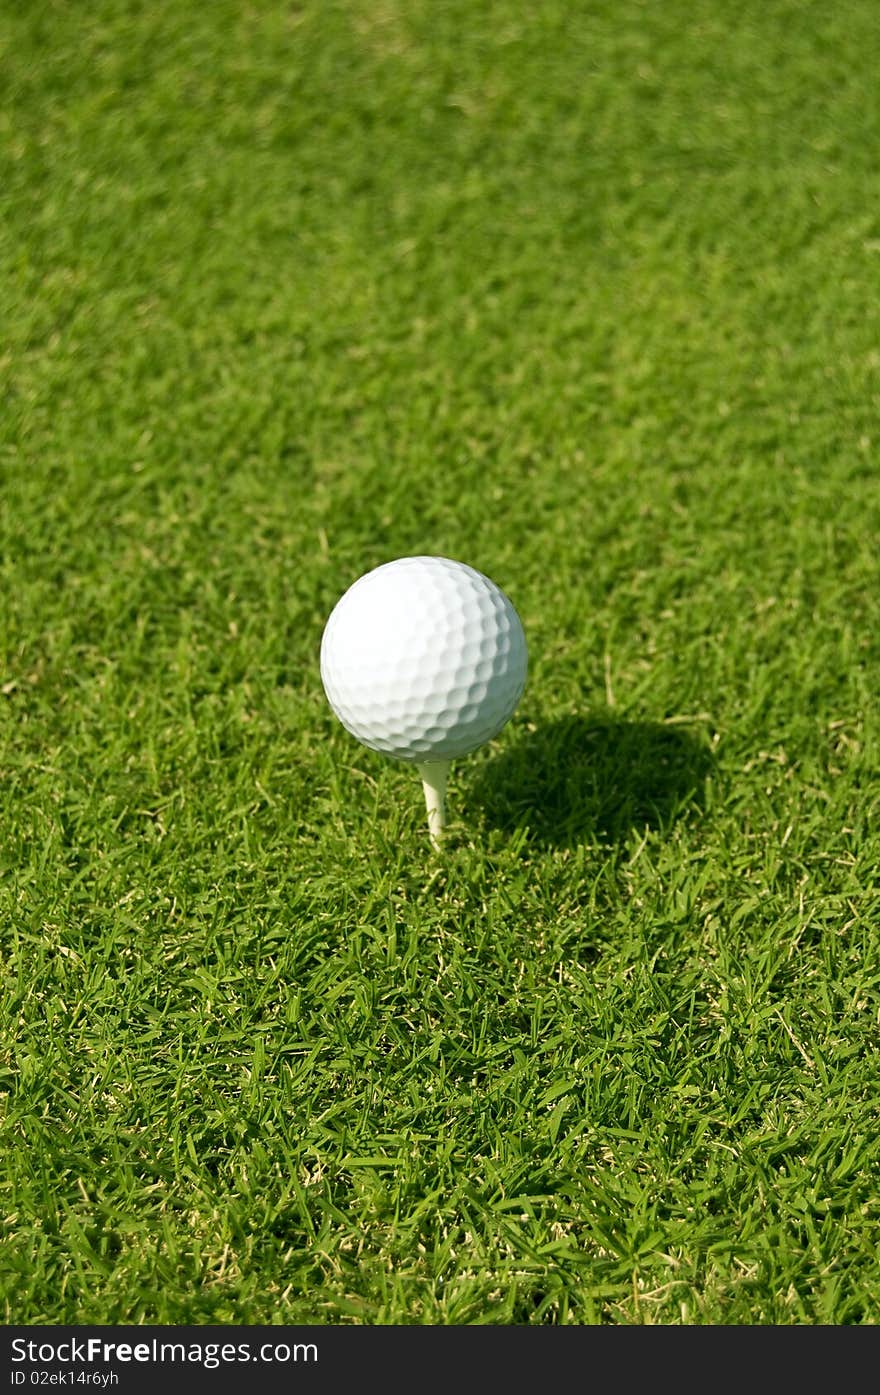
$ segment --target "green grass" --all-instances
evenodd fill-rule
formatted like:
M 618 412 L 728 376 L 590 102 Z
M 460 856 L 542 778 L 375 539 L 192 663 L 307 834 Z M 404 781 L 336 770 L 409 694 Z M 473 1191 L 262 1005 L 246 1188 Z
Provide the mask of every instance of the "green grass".
M 879 1313 L 880 730 L 878 41 L 874 0 L 590 0 L 301 0 L 18 1 L 0 18 L 0 305 L 2 580 L 0 631 L 0 943 L 3 957 L 0 1314 L 18 1323 L 876 1323 Z M 328 712 L 316 663 L 323 623 L 340 593 L 368 567 L 407 553 L 440 553 L 475 564 L 510 592 L 530 639 L 531 677 L 518 713 L 496 742 L 454 767 L 447 851 L 430 855 L 417 777 L 357 746 Z

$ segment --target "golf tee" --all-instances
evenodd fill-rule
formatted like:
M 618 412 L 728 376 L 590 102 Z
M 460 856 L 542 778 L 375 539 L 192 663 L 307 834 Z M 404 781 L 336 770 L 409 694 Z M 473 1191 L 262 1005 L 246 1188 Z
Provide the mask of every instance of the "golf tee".
M 420 762 L 417 767 L 422 780 L 426 803 L 430 841 L 435 850 L 440 848 L 446 821 L 445 812 L 445 805 L 447 782 L 451 761 L 447 760 Z

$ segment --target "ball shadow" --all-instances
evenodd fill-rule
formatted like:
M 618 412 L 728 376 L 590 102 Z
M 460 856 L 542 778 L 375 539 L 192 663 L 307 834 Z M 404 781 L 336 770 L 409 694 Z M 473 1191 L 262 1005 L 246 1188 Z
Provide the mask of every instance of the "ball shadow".
M 708 747 L 683 728 L 658 722 L 624 720 L 602 715 L 563 717 L 519 737 L 511 746 L 479 769 L 468 789 L 468 798 L 482 813 L 488 825 L 510 832 L 527 824 L 531 841 L 546 847 L 573 847 L 586 841 L 621 842 L 635 829 L 665 829 L 684 814 L 704 808 L 706 779 L 714 764 Z

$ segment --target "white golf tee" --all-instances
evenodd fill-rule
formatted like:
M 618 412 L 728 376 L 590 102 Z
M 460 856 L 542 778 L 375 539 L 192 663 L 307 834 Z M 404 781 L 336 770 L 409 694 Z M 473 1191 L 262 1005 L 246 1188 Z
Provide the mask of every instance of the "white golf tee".
M 419 762 L 417 768 L 421 776 L 427 809 L 429 833 L 431 844 L 436 849 L 440 848 L 446 821 L 445 802 L 448 776 L 451 763 L 449 759 Z

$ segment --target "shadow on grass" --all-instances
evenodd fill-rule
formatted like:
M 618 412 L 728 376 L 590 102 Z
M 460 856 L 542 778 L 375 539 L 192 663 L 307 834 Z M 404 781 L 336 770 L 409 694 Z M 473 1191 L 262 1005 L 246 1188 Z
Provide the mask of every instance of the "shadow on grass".
M 519 737 L 511 747 L 482 767 L 470 786 L 469 796 L 491 826 L 510 831 L 527 824 L 533 841 L 543 846 L 572 847 L 586 841 L 622 842 L 633 829 L 666 829 L 686 811 L 703 808 L 705 779 L 714 765 L 709 748 L 681 727 L 655 722 L 621 720 L 603 716 L 570 716 L 553 721 Z

